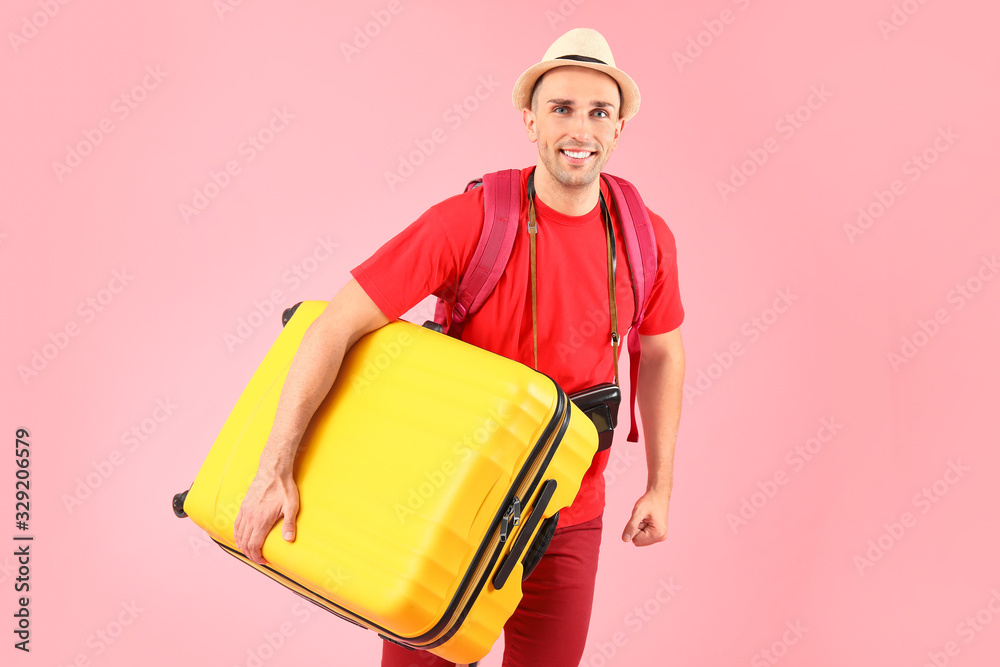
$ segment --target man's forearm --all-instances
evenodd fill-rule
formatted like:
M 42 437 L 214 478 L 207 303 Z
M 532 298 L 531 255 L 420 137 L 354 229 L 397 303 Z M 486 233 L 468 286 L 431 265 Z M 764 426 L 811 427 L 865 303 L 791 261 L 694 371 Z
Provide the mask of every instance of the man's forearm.
M 258 470 L 243 499 L 234 526 L 234 538 L 239 549 L 255 563 L 266 564 L 262 550 L 267 535 L 278 520 L 284 519 L 283 536 L 288 541 L 295 540 L 295 523 L 300 501 L 294 477 L 294 462 L 303 435 L 314 414 L 331 389 L 341 367 L 345 354 L 361 336 L 387 323 L 387 319 L 353 279 L 335 297 L 307 329 L 293 359 L 281 391 L 274 421 L 259 462 Z
M 673 479 L 673 459 L 680 417 L 685 366 L 683 351 L 676 349 L 669 353 L 663 349 L 651 350 L 649 355 L 644 347 L 640 363 L 637 392 L 637 402 L 642 420 L 648 471 L 647 490 L 666 494 L 669 498 Z
M 294 357 L 280 395 L 276 414 L 268 440 L 260 459 L 260 465 L 268 467 L 278 474 L 291 473 L 297 451 L 303 435 L 314 414 L 332 387 L 347 350 L 347 336 L 342 332 L 330 331 L 330 326 L 322 320 L 316 320 L 308 329 Z
M 291 474 L 300 441 L 314 414 L 333 386 L 347 351 L 365 334 L 389 322 L 353 278 L 336 296 L 307 330 L 290 366 L 279 400 L 275 419 L 266 445 L 261 455 L 260 464 L 277 473 Z

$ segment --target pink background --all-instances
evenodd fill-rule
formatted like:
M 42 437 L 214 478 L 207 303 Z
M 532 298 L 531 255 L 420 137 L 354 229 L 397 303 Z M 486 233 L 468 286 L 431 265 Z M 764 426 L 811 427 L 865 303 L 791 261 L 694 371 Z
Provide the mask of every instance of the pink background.
M 0 252 L 4 348 L 2 432 L 10 445 L 18 426 L 31 431 L 31 654 L 13 650 L 13 456 L 3 455 L 0 594 L 3 663 L 50 665 L 377 665 L 377 636 L 303 606 L 296 597 L 207 544 L 194 524 L 172 517 L 169 498 L 188 486 L 240 391 L 280 328 L 277 311 L 301 299 L 330 299 L 358 263 L 421 212 L 485 171 L 534 164 L 536 155 L 509 100 L 513 82 L 566 29 L 584 25 L 599 28 L 643 93 L 642 111 L 627 126 L 608 170 L 632 180 L 672 228 L 678 241 L 688 375 L 667 543 L 637 550 L 618 539 L 646 479 L 641 446 L 617 441 L 609 483 L 605 540 L 585 665 L 993 665 L 1000 648 L 1000 599 L 996 410 L 1000 284 L 986 262 L 998 254 L 998 6 L 990 1 L 683 2 L 514 1 L 493 5 L 455 2 L 279 3 L 247 0 L 221 15 L 210 0 L 138 3 L 9 0 L 3 8 Z M 231 160 L 240 171 L 188 222 L 180 211 Z M 768 157 L 724 202 L 717 185 L 750 156 Z M 384 177 L 430 140 L 435 149 L 392 188 Z M 893 203 L 852 241 L 844 227 L 891 197 Z M 54 167 L 78 143 L 88 155 L 60 177 Z M 827 440 L 808 462 L 793 453 L 818 434 Z M 905 338 L 920 346 L 906 363 L 890 363 Z M 269 141 L 252 159 L 240 145 L 258 132 Z M 367 27 L 373 35 L 353 54 L 342 49 Z M 781 290 L 792 295 L 786 312 L 769 311 Z M 293 116 L 268 135 L 275 108 Z M 234 345 L 241 317 L 258 325 Z M 912 158 L 925 152 L 933 163 L 915 172 Z M 794 134 L 780 119 L 798 110 Z M 500 644 L 482 665 L 500 665 Z M 41 370 L 22 379 L 36 353 Z M 144 441 L 122 435 L 145 426 Z

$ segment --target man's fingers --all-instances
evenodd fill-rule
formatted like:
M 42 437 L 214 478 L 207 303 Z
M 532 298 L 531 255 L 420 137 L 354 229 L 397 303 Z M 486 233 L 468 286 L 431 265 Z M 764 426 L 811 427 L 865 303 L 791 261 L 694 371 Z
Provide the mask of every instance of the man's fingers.
M 636 547 L 648 546 L 654 542 L 650 538 L 643 534 L 636 537 L 632 542 Z
M 247 511 L 245 501 L 238 513 L 234 527 L 234 536 L 237 547 L 246 555 L 249 556 L 248 549 L 248 544 L 254 531 L 254 524 L 255 514 L 253 510 Z
M 642 520 L 639 515 L 633 514 L 622 535 L 622 539 L 625 543 L 631 541 L 641 529 L 640 525 Z
M 295 516 L 288 513 L 284 518 L 282 530 L 283 537 L 287 541 L 293 541 L 295 537 Z
M 281 533 L 288 542 L 294 540 L 296 532 L 295 522 L 299 506 L 298 490 L 294 485 L 285 488 L 284 497 L 273 491 L 261 494 L 256 492 L 253 483 L 238 512 L 234 525 L 234 538 L 237 548 L 251 561 L 261 564 L 266 564 L 262 552 L 263 543 L 273 527 L 284 517 Z
M 632 543 L 636 546 L 647 546 L 661 542 L 666 539 L 666 528 L 660 528 L 649 522 L 644 522 L 639 528 L 639 533 L 633 536 Z
M 242 529 L 244 514 L 242 507 L 241 507 L 235 520 L 234 527 L 234 540 L 237 546 L 241 548 L 242 536 Z
M 282 510 L 284 519 L 282 529 L 282 535 L 286 541 L 294 541 L 296 533 L 296 520 L 299 507 L 299 500 L 297 488 L 292 487 L 289 492 L 289 496 Z
M 248 542 L 246 553 L 250 559 L 259 564 L 263 565 L 267 563 L 262 554 L 262 547 L 269 529 L 257 530 L 253 532 Z
M 633 538 L 632 543 L 636 546 L 646 546 L 655 542 L 650 530 L 650 524 L 644 524 L 640 526 L 639 533 Z
M 622 538 L 624 542 L 630 542 L 635 546 L 646 546 L 660 542 L 666 539 L 667 523 L 665 500 L 662 504 L 658 502 L 647 493 L 637 501 L 633 509 L 632 516 L 623 533 Z

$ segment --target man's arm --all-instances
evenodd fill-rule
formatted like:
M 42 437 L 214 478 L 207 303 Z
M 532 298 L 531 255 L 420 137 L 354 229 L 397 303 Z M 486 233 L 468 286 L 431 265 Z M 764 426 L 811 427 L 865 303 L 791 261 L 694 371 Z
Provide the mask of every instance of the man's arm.
M 294 461 L 302 437 L 313 415 L 332 387 L 346 352 L 362 336 L 384 325 L 389 321 L 353 278 L 334 298 L 320 316 L 310 325 L 293 359 L 279 399 L 276 416 L 267 442 L 261 455 L 257 473 L 248 490 L 236 518 L 234 534 L 237 547 L 254 562 L 266 564 L 261 552 L 264 539 L 279 518 L 284 517 L 282 532 L 286 540 L 293 541 L 295 534 L 295 520 L 299 505 L 298 490 L 293 478 Z
M 640 336 L 641 354 L 636 398 L 642 420 L 646 454 L 648 475 L 646 492 L 635 504 L 631 518 L 623 533 L 623 541 L 630 541 L 637 546 L 645 546 L 665 540 L 667 533 L 667 516 L 673 477 L 673 459 L 680 416 L 685 366 L 684 351 L 679 327 L 671 332 L 650 336 Z

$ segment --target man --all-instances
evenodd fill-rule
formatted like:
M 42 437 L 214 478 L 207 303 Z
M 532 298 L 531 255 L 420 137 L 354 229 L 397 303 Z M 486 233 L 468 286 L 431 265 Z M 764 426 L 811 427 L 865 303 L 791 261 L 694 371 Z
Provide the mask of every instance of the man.
M 521 111 L 528 138 L 538 146 L 537 166 L 521 170 L 522 192 L 532 177 L 537 228 L 537 304 L 533 313 L 529 274 L 528 206 L 523 206 L 510 260 L 491 295 L 465 323 L 462 339 L 534 367 L 551 376 L 569 393 L 612 379 L 616 362 L 612 354 L 608 246 L 600 199 L 602 194 L 612 214 L 618 257 L 625 257 L 620 222 L 600 173 L 618 144 L 625 122 L 639 110 L 639 91 L 630 77 L 616 67 L 606 40 L 593 29 L 575 29 L 556 40 L 539 63 L 526 71 L 514 86 L 514 106 Z M 439 202 L 352 272 L 353 278 L 309 328 L 292 364 L 280 398 L 277 415 L 257 472 L 236 518 L 235 537 L 239 548 L 255 562 L 264 563 L 260 549 L 269 530 L 283 517 L 282 535 L 294 540 L 298 495 L 292 472 L 296 450 L 310 419 L 333 384 L 346 351 L 363 335 L 396 319 L 429 294 L 449 295 L 467 267 L 481 232 L 484 217 L 482 187 Z M 577 666 L 583 654 L 592 605 L 604 506 L 604 473 L 609 450 L 597 453 L 573 504 L 560 513 L 559 526 L 546 554 L 525 584 L 522 602 L 505 627 L 505 667 L 540 665 L 547 667 Z M 622 541 L 645 547 L 665 539 L 674 447 L 681 404 L 684 356 L 679 327 L 684 315 L 678 292 L 674 240 L 663 219 L 650 212 L 657 246 L 657 271 L 643 320 L 638 329 L 642 350 L 636 398 L 644 426 L 648 482 L 623 530 Z M 631 325 L 636 303 L 626 262 L 619 262 L 613 281 L 619 332 Z M 382 667 L 451 664 L 431 654 L 384 643 Z

